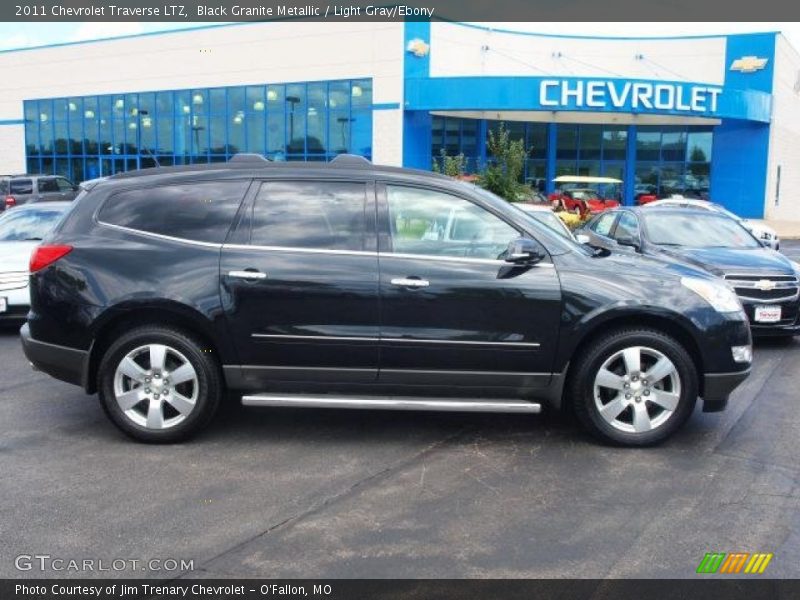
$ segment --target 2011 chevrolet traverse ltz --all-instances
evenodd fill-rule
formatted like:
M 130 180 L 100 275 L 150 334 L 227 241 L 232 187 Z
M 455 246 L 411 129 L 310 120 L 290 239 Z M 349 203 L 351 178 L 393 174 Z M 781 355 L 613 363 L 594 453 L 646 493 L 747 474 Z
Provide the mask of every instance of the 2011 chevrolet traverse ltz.
M 500 199 L 472 185 L 429 173 L 375 166 L 358 157 L 342 156 L 328 164 L 273 163 L 252 155 L 239 155 L 226 164 L 153 169 L 119 175 L 88 185 L 67 215 L 31 257 L 31 312 L 21 334 L 25 353 L 36 368 L 99 395 L 105 413 L 126 434 L 146 442 L 170 442 L 185 438 L 210 421 L 226 389 L 241 393 L 245 405 L 406 409 L 538 413 L 542 405 L 572 409 L 586 428 L 606 441 L 634 446 L 656 443 L 679 429 L 701 396 L 706 411 L 722 410 L 731 391 L 749 375 L 752 340 L 742 305 L 729 285 L 703 271 L 638 256 L 596 253 L 552 231 Z

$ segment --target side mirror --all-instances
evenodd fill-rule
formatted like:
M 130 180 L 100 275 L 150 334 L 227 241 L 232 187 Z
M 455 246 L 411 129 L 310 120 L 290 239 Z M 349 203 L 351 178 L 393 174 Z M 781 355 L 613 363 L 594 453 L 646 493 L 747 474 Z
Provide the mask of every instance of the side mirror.
M 617 237 L 616 241 L 619 246 L 631 247 L 638 251 L 640 248 L 639 242 L 631 236 L 622 236 L 618 238 Z
M 579 233 L 575 235 L 575 237 L 576 241 L 581 244 L 589 244 L 591 240 L 590 236 L 586 234 L 582 233 Z
M 762 246 L 764 247 L 771 248 L 771 242 L 768 240 L 759 240 Z
M 531 265 L 539 262 L 545 257 L 540 251 L 538 246 L 534 241 L 527 238 L 517 238 L 509 243 L 505 256 L 505 261 L 519 265 Z

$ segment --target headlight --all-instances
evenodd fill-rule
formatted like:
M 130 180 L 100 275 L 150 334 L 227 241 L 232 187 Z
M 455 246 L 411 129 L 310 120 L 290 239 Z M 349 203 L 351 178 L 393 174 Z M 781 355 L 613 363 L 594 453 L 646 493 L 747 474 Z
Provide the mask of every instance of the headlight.
M 736 293 L 725 283 L 689 277 L 685 277 L 680 280 L 682 285 L 696 293 L 709 303 L 713 308 L 719 312 L 724 313 L 738 312 L 743 311 L 743 307 Z

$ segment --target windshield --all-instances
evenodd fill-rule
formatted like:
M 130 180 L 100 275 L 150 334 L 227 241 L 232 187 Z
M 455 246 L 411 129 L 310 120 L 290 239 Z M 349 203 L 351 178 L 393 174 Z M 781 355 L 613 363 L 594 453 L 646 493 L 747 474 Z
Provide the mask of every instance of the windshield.
M 595 192 L 591 190 L 571 190 L 570 193 L 575 199 L 582 200 L 599 200 L 600 196 Z
M 657 245 L 702 248 L 757 248 L 761 247 L 749 232 L 736 222 L 724 216 L 711 213 L 667 213 L 658 211 L 642 215 L 645 221 L 650 242 Z
M 711 206 L 718 212 L 738 222 L 742 220 L 739 216 L 725 208 L 721 205 L 715 203 L 711 203 Z
M 64 209 L 54 208 L 31 210 L 27 209 L 6 211 L 0 218 L 0 241 L 39 241 L 53 228 L 64 213 Z

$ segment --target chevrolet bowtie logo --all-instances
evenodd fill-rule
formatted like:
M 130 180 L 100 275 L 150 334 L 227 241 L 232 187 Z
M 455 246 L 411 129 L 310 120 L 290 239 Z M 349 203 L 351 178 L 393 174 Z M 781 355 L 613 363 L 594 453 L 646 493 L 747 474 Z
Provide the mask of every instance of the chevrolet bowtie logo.
M 775 282 L 765 279 L 763 279 L 756 282 L 755 287 L 762 291 L 769 291 L 774 290 L 776 286 Z
M 754 56 L 745 56 L 733 61 L 730 67 L 730 71 L 739 71 L 743 73 L 752 73 L 765 68 L 768 61 L 768 58 L 761 58 Z

